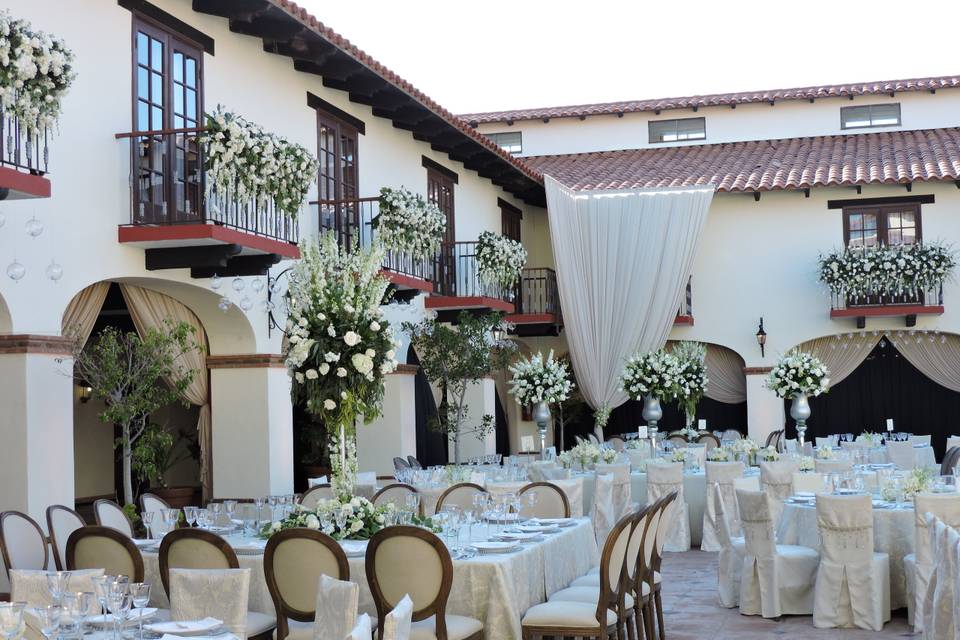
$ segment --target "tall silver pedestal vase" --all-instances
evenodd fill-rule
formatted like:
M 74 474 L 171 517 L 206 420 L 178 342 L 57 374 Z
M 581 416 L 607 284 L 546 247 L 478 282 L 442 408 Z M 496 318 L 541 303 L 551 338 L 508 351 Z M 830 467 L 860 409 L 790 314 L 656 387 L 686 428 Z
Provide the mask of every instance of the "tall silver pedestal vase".
M 793 397 L 790 413 L 791 417 L 795 420 L 798 439 L 799 443 L 799 447 L 802 453 L 805 441 L 806 421 L 811 415 L 811 410 L 807 394 L 800 394 Z
M 643 402 L 642 416 L 647 423 L 648 432 L 651 442 L 651 456 L 656 452 L 656 446 L 657 424 L 660 419 L 662 419 L 663 414 L 659 399 L 652 396 L 645 396 Z
M 551 418 L 551 413 L 548 405 L 545 401 L 536 404 L 533 410 L 532 418 L 537 425 L 540 439 L 541 460 L 546 460 L 546 441 L 547 427 L 548 423 Z

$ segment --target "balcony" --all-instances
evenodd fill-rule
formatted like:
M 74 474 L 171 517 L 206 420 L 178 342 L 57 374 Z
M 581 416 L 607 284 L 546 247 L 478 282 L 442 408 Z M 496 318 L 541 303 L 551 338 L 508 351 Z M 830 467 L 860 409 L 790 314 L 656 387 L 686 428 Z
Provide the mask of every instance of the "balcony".
M 440 321 L 452 321 L 463 309 L 478 312 L 499 311 L 509 315 L 515 312 L 513 301 L 517 292 L 513 290 L 506 290 L 496 285 L 486 284 L 480 281 L 476 256 L 476 241 L 444 243 L 436 260 L 434 270 L 434 279 L 435 293 L 425 300 L 425 307 L 437 311 Z
M 296 221 L 276 210 L 272 202 L 238 198 L 235 194 L 207 189 L 203 153 L 197 138 L 203 129 L 191 128 L 117 134 L 116 138 L 130 140 L 130 168 L 131 222 L 118 228 L 119 242 L 145 249 L 146 268 L 150 270 L 190 268 L 192 277 L 262 275 L 274 264 L 285 258 L 295 259 L 301 256 L 297 247 L 298 229 Z
M 865 329 L 867 317 L 903 317 L 907 327 L 915 327 L 917 315 L 942 315 L 944 311 L 942 286 L 933 290 L 897 295 L 880 295 L 857 298 L 851 297 L 843 293 L 832 293 L 830 317 L 835 319 L 854 318 L 858 329 Z
M 694 326 L 694 319 L 692 311 L 692 276 L 690 276 L 686 286 L 684 299 L 681 303 L 674 321 L 675 326 Z
M 357 241 L 361 247 L 369 247 L 377 237 L 375 221 L 379 213 L 379 197 L 318 201 L 310 204 L 318 204 L 321 231 L 334 231 L 342 245 L 348 247 Z M 404 252 L 388 250 L 383 261 L 382 272 L 395 287 L 395 297 L 410 298 L 421 292 L 429 293 L 433 292 L 434 261 L 430 259 L 418 260 L 411 255 Z
M 30 135 L 17 118 L 0 111 L 0 200 L 7 200 L 51 197 L 51 183 L 45 175 L 48 171 L 48 140 L 47 133 Z
M 518 294 L 515 298 L 515 313 L 508 315 L 505 319 L 514 325 L 513 332 L 519 336 L 531 336 L 558 335 L 562 326 L 562 318 L 555 270 L 548 268 L 525 268 L 522 272 L 518 288 Z

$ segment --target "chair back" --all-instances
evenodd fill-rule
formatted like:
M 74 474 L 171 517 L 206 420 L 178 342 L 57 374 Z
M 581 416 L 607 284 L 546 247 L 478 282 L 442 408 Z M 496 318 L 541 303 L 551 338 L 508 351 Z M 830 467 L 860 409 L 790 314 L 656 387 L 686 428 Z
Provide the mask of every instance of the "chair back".
M 816 473 L 843 473 L 852 470 L 852 461 L 848 459 L 818 459 L 814 461 Z
M 646 520 L 644 535 L 641 552 L 641 561 L 652 579 L 652 570 L 655 553 L 660 520 L 662 519 L 664 503 L 667 498 L 663 498 L 646 508 Z M 643 579 L 645 575 L 639 577 Z
M 382 488 L 373 496 L 372 501 L 374 505 L 389 504 L 391 503 L 400 506 L 405 505 L 407 497 L 410 495 L 419 493 L 417 489 L 411 485 L 399 483 L 387 484 Z
M 643 543 L 650 520 L 650 513 L 654 507 L 646 507 L 633 514 L 634 520 L 627 546 L 625 564 L 625 574 L 628 591 L 634 590 L 637 583 L 645 578 L 646 573 L 644 559 L 642 555 Z
M 65 570 L 66 562 L 66 544 L 69 537 L 72 532 L 86 525 L 86 523 L 80 514 L 68 507 L 61 505 L 52 505 L 46 509 L 46 518 L 52 552 L 55 565 L 58 570 Z
M 921 493 L 914 496 L 915 532 L 915 552 L 917 565 L 931 566 L 936 562 L 930 543 L 930 535 L 926 518 L 927 514 L 931 514 L 948 526 L 956 528 L 960 526 L 960 494 L 939 494 Z
M 947 437 L 945 449 L 948 450 L 953 447 L 960 447 L 960 436 L 952 435 Z
M 171 505 L 158 496 L 152 493 L 143 493 L 140 497 L 141 512 L 159 512 L 165 509 L 169 509 Z
M 704 445 L 707 452 L 721 445 L 719 438 L 715 435 L 711 433 L 702 433 L 696 438 L 696 443 Z
M 384 618 L 407 594 L 413 602 L 412 621 L 419 621 L 435 615 L 435 634 L 437 638 L 446 638 L 445 612 L 453 578 L 453 565 L 446 545 L 433 533 L 418 527 L 401 525 L 384 528 L 373 535 L 369 541 L 366 552 L 365 570 L 368 584 L 377 610 L 379 631 L 382 635 Z
M 221 621 L 226 630 L 234 634 L 241 640 L 246 640 L 248 636 L 247 624 L 251 569 L 179 569 L 175 568 L 170 571 L 169 581 L 170 618 L 176 621 L 197 620 L 213 617 Z M 269 639 L 272 635 L 271 629 L 265 635 Z
M 393 464 L 396 471 L 403 471 L 410 468 L 410 464 L 407 460 L 401 457 L 393 457 Z
M 169 595 L 169 569 L 223 570 L 240 568 L 236 554 L 228 542 L 218 535 L 202 529 L 183 528 L 174 530 L 164 535 L 160 545 L 159 556 L 159 566 L 160 576 L 165 592 Z
M 930 446 L 931 444 L 931 435 L 927 434 L 923 435 L 917 435 L 911 434 L 909 437 L 910 444 L 915 446 L 919 445 Z
M 112 528 L 132 538 L 133 534 L 132 526 L 123 509 L 114 501 L 103 499 L 99 499 L 94 502 L 94 510 L 96 525 Z
M 421 464 L 416 457 L 411 455 L 407 455 L 407 460 L 411 469 L 419 470 L 423 468 Z
M 656 534 L 650 566 L 656 571 L 660 570 L 663 554 L 663 549 L 673 524 L 674 519 L 683 515 L 678 508 L 680 492 L 673 492 L 662 498 L 660 508 L 661 514 L 657 524 Z
M 348 581 L 350 577 L 348 560 L 342 547 L 329 536 L 319 531 L 303 528 L 294 528 L 280 531 L 272 535 L 266 545 L 263 562 L 265 580 L 276 610 L 277 628 L 277 640 L 282 640 L 288 633 L 287 617 L 302 622 L 312 621 L 316 618 L 318 592 L 321 576 L 327 576 L 339 581 Z
M 746 553 L 755 557 L 772 560 L 776 552 L 776 546 L 770 498 L 764 491 L 750 491 L 737 489 L 736 497 L 741 524 L 745 540 Z
M 813 472 L 797 472 L 792 473 L 793 493 L 806 492 L 819 493 L 824 490 L 824 474 Z
M 66 549 L 66 568 L 71 571 L 81 569 L 95 569 L 102 568 L 107 575 L 128 575 L 131 582 L 142 582 L 144 578 L 144 563 L 141 553 L 130 537 L 112 528 L 98 525 L 83 527 L 72 532 L 68 538 Z
M 686 434 L 678 431 L 670 432 L 666 437 L 666 441 L 673 443 L 675 445 L 679 445 L 681 446 L 686 444 L 689 442 Z
M 617 436 L 613 436 L 607 439 L 607 444 L 613 449 L 618 452 L 623 452 L 625 449 L 625 442 L 622 437 Z
M 724 501 L 724 497 L 720 485 L 712 485 L 708 498 L 712 500 L 715 517 L 717 538 L 721 548 L 730 548 L 732 538 L 729 524 L 727 518 L 727 509 Z
M 46 538 L 38 523 L 26 514 L 18 511 L 5 511 L 0 514 L 0 551 L 7 576 L 11 569 L 44 570 L 48 568 L 49 559 Z
M 886 445 L 888 460 L 893 463 L 901 470 L 910 470 L 914 468 L 916 463 L 916 455 L 912 443 L 908 441 L 888 441 Z
M 738 430 L 734 429 L 726 429 L 722 434 L 722 440 L 738 440 L 742 439 L 743 435 Z
M 784 430 L 776 430 L 769 433 L 765 441 L 764 447 L 777 446 L 779 442 L 780 436 L 783 434 Z
M 956 466 L 960 460 L 960 446 L 953 445 L 947 449 L 942 460 L 941 466 L 940 475 L 952 475 Z
M 571 512 L 569 500 L 565 492 L 558 486 L 549 482 L 535 482 L 525 485 L 519 492 L 519 496 L 524 497 L 528 494 L 536 495 L 535 504 L 531 508 L 528 503 L 525 507 L 528 517 L 541 518 L 569 518 Z
M 465 510 L 473 508 L 473 497 L 479 493 L 485 493 L 486 491 L 483 487 L 478 484 L 467 482 L 450 485 L 439 497 L 436 504 L 435 513 L 440 513 L 444 504 L 454 504 Z
M 322 500 L 328 500 L 334 497 L 333 491 L 329 483 L 315 485 L 308 489 L 300 498 L 299 504 L 303 507 L 313 511 Z
M 627 553 L 631 535 L 637 521 L 636 514 L 629 514 L 618 521 L 614 525 L 605 541 L 600 561 L 600 589 L 596 616 L 598 621 L 605 621 L 607 609 L 616 609 L 622 597 L 626 583 L 626 573 Z
M 851 495 L 843 496 L 822 494 L 817 497 L 816 504 L 817 521 L 821 539 L 821 561 L 841 565 L 868 565 L 872 560 L 874 549 L 872 501 L 871 495 Z
M 762 488 L 779 501 L 783 501 L 793 493 L 793 474 L 799 470 L 799 461 L 786 459 L 760 463 L 760 479 Z

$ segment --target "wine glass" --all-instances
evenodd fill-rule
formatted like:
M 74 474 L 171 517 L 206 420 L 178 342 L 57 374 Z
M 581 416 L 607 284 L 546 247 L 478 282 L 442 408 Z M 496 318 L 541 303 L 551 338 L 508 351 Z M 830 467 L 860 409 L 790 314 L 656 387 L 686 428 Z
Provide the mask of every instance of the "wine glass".
M 75 627 L 78 637 L 83 638 L 86 618 L 94 612 L 94 606 L 98 604 L 94 593 L 90 592 L 74 592 L 69 594 L 65 594 L 66 613 Z
M 193 506 L 187 506 L 183 508 L 185 520 L 189 527 L 194 527 L 198 520 L 198 508 Z
M 136 614 L 138 622 L 138 637 L 142 640 L 143 634 L 143 613 L 142 609 L 149 604 L 151 593 L 151 584 L 144 582 L 142 583 L 131 583 L 129 586 L 129 592 L 132 599 L 133 606 L 138 610 Z
M 0 602 L 0 632 L 6 640 L 12 640 L 22 633 L 23 623 L 23 612 L 25 604 L 21 602 Z
M 122 627 L 129 614 L 132 607 L 132 598 L 127 590 L 127 585 L 122 585 L 122 590 L 119 583 L 114 583 L 116 589 L 112 588 L 108 601 L 108 607 L 110 612 L 113 616 L 115 624 L 115 638 L 121 637 L 122 633 Z
M 39 622 L 41 634 L 49 640 L 53 638 L 59 630 L 63 611 L 63 607 L 59 605 L 50 605 L 34 608 L 33 610 L 37 617 Z
M 408 493 L 405 499 L 406 505 L 414 514 L 419 513 L 420 501 L 420 493 Z
M 229 521 L 229 526 L 233 527 L 234 523 L 234 515 L 238 504 L 236 500 L 223 500 L 223 509 Z
M 53 604 L 62 604 L 62 595 L 67 592 L 72 573 L 68 571 L 51 571 L 46 573 L 46 578 L 47 586 L 52 598 Z
M 91 582 L 94 588 L 94 595 L 100 607 L 102 616 L 106 614 L 107 606 L 107 600 L 109 592 L 109 586 L 113 579 L 112 576 L 105 575 L 91 578 Z
M 141 513 L 141 519 L 145 527 L 148 540 L 153 538 L 152 530 L 152 526 L 155 516 L 155 512 L 151 511 L 145 511 Z
M 209 521 L 210 526 L 216 527 L 220 526 L 220 518 L 222 511 L 222 504 L 217 502 L 208 503 L 207 509 L 210 522 Z
M 531 515 L 530 519 L 534 519 L 536 513 L 535 508 L 537 503 L 538 495 L 536 490 L 526 492 L 526 499 L 529 510 Z
M 197 526 L 202 529 L 207 529 L 210 525 L 210 512 L 206 509 L 199 509 L 199 507 L 196 511 L 196 516 Z

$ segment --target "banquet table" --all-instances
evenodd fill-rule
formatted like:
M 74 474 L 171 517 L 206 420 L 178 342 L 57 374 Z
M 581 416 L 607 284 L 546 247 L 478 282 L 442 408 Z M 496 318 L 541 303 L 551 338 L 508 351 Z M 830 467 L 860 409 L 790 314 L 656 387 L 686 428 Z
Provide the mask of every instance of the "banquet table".
M 551 483 L 557 485 L 567 496 L 571 509 L 571 517 L 579 518 L 590 512 L 584 508 L 584 483 L 582 478 L 576 476 L 575 478 L 550 480 Z M 427 516 L 435 513 L 437 502 L 440 496 L 450 485 L 444 484 L 440 486 L 427 486 L 419 485 L 415 487 L 420 494 L 424 512 Z M 511 492 L 517 492 L 532 481 L 524 480 L 522 481 L 486 481 L 481 484 L 493 495 Z
M 891 609 L 897 609 L 907 606 L 907 593 L 903 557 L 914 552 L 915 525 L 912 502 L 900 507 L 890 506 L 880 506 L 875 502 L 873 511 L 874 527 L 874 551 L 889 553 Z M 804 546 L 819 550 L 820 546 L 820 536 L 817 524 L 816 508 L 814 504 L 793 504 L 788 501 L 784 505 L 778 526 L 777 537 L 779 543 Z
M 578 518 L 573 525 L 545 535 L 541 541 L 523 544 L 515 552 L 499 554 L 479 554 L 470 559 L 453 559 L 453 581 L 446 613 L 473 617 L 484 623 L 486 638 L 521 639 L 521 618 L 528 608 L 543 601 L 597 564 L 599 556 L 592 526 L 588 518 Z M 240 568 L 251 568 L 251 579 L 248 605 L 250 610 L 274 615 L 275 611 L 265 580 L 263 566 L 263 549 L 265 541 L 230 535 L 227 539 L 237 552 Z M 359 611 L 375 616 L 377 612 L 366 580 L 364 556 L 349 557 L 350 580 L 360 585 Z M 146 581 L 158 586 L 152 590 L 151 606 L 166 608 L 170 605 L 160 584 L 158 552 L 149 548 L 143 551 Z M 485 540 L 497 526 L 482 524 L 473 526 L 473 540 Z M 459 542 L 464 545 L 469 542 L 465 527 Z

